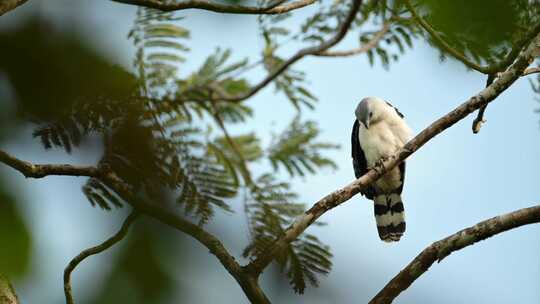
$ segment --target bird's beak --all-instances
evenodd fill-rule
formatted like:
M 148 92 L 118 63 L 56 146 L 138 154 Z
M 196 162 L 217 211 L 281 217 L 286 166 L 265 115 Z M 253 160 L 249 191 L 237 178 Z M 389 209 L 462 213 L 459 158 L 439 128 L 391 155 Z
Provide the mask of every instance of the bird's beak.
M 364 125 L 366 129 L 369 129 L 369 119 L 367 117 L 363 117 L 365 118 L 361 119 L 362 124 Z

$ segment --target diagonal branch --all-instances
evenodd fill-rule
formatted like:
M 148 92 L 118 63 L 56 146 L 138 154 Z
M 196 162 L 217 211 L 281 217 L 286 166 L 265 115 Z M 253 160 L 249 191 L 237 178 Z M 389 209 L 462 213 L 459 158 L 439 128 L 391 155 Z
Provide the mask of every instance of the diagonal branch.
M 440 262 L 453 252 L 459 250 L 500 233 L 529 224 L 540 223 L 540 205 L 522 209 L 486 220 L 456 233 L 434 243 L 425 249 L 381 290 L 369 303 L 374 304 L 391 303 L 401 292 L 405 290 L 417 279 L 424 273 L 425 273 L 434 262 Z
M 101 244 L 84 250 L 78 255 L 70 261 L 64 271 L 64 291 L 66 299 L 66 304 L 73 304 L 74 302 L 72 294 L 71 281 L 71 274 L 74 270 L 83 260 L 92 255 L 98 254 L 108 249 L 125 238 L 132 223 L 137 219 L 138 215 L 137 211 L 132 211 L 128 217 L 124 221 L 119 231 L 111 237 Z
M 385 22 L 380 30 L 377 31 L 369 41 L 359 47 L 350 50 L 342 51 L 326 51 L 316 54 L 316 56 L 325 57 L 347 57 L 357 55 L 368 51 L 378 46 L 379 42 L 383 39 L 385 34 L 389 31 L 392 22 Z
M 175 2 L 177 1 L 149 0 L 112 0 L 113 2 L 141 6 L 166 11 L 175 11 L 189 9 L 200 9 L 220 13 L 243 14 L 251 14 L 264 15 L 281 14 L 305 7 L 312 4 L 317 0 L 300 0 L 285 4 L 281 4 L 286 1 L 278 1 L 268 6 L 264 7 L 247 6 L 231 4 L 220 3 L 216 1 L 200 0 L 194 0 Z
M 264 269 L 286 245 L 296 239 L 302 232 L 327 211 L 350 199 L 389 170 L 395 167 L 437 135 L 450 127 L 476 110 L 492 101 L 519 78 L 532 60 L 540 55 L 540 33 L 533 40 L 527 49 L 519 55 L 515 63 L 496 80 L 490 85 L 452 111 L 435 121 L 416 136 L 394 155 L 377 166 L 358 179 L 343 188 L 329 194 L 317 202 L 301 216 L 262 254 L 248 264 L 247 268 L 255 274 L 260 274 Z
M 238 96 L 220 96 L 220 101 L 236 102 L 240 102 L 254 95 L 271 82 L 289 67 L 306 56 L 318 54 L 327 50 L 335 45 L 345 37 L 359 10 L 362 0 L 353 0 L 351 7 L 344 21 L 340 25 L 338 30 L 334 36 L 328 40 L 327 40 L 316 46 L 304 48 L 300 50 L 268 75 L 261 81 L 247 92 Z

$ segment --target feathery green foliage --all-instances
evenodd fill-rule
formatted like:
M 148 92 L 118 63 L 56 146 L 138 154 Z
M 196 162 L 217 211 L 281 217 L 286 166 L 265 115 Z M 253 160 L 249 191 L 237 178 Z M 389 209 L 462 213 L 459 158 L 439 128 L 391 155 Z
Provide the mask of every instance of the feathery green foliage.
M 247 212 L 249 216 L 252 235 L 252 243 L 245 248 L 243 255 L 254 257 L 264 252 L 272 243 L 275 239 L 282 236 L 285 230 L 304 210 L 305 205 L 293 202 L 297 199 L 297 194 L 290 191 L 290 184 L 283 182 L 278 182 L 269 174 L 265 174 L 257 179 L 258 188 L 252 191 L 247 203 Z M 317 274 L 327 274 L 332 268 L 330 249 L 318 240 L 314 235 L 304 234 L 299 238 L 292 242 L 277 255 L 275 260 L 282 272 L 286 274 L 296 293 L 303 293 L 308 282 L 315 287 L 318 283 Z
M 339 149 L 338 145 L 326 143 L 314 142 L 319 135 L 319 130 L 314 121 L 301 122 L 299 117 L 295 117 L 282 134 L 275 138 L 269 149 L 269 160 L 276 171 L 281 164 L 291 176 L 297 175 L 302 176 L 306 176 L 306 171 L 312 174 L 316 173 L 317 169 L 328 167 L 335 169 L 336 165 L 332 160 L 322 155 L 320 152 L 329 149 Z

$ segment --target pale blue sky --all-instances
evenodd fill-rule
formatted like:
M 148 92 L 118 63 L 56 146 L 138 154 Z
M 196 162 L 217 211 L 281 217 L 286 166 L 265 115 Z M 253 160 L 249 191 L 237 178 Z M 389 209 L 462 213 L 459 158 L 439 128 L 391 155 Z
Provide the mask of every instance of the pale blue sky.
M 471 131 L 472 115 L 431 141 L 409 159 L 404 195 L 408 231 L 399 243 L 390 245 L 380 241 L 376 232 L 371 202 L 358 196 L 321 217 L 329 226 L 311 230 L 332 247 L 334 267 L 330 275 L 322 279 L 320 289 L 309 288 L 304 296 L 295 296 L 287 285 L 267 292 L 275 303 L 365 303 L 425 247 L 432 242 L 487 218 L 539 203 L 540 138 L 539 115 L 533 111 L 539 107 L 527 79 L 520 79 L 488 108 L 486 115 L 488 122 L 476 136 Z M 475 72 L 469 72 L 455 61 L 439 62 L 437 52 L 421 41 L 416 41 L 415 46 L 387 71 L 378 66 L 370 67 L 365 57 L 341 58 L 308 58 L 293 66 L 307 73 L 311 91 L 320 99 L 316 110 L 303 115 L 317 121 L 323 132 L 320 139 L 340 144 L 343 148 L 330 154 L 340 167 L 294 182 L 294 188 L 309 206 L 333 190 L 350 183 L 354 179 L 350 156 L 350 135 L 356 103 L 365 96 L 380 96 L 390 101 L 402 111 L 416 133 L 484 87 L 485 77 Z M 397 299 L 395 303 L 538 303 L 540 299 L 540 225 L 530 225 L 495 237 L 453 254 L 432 268 Z M 13 177 L 13 185 L 25 195 L 24 213 L 34 234 L 37 253 L 33 258 L 32 279 L 16 283 L 23 303 L 61 303 L 63 299 L 61 277 L 65 264 L 83 248 L 98 243 L 116 229 L 116 217 L 126 211 L 115 211 L 111 214 L 90 207 L 80 191 L 84 178 L 51 177 L 44 180 L 27 180 L 8 170 L 2 169 Z M 112 51 L 117 62 L 129 67 L 134 49 L 125 38 L 135 14 L 135 8 L 104 1 L 78 1 L 57 0 L 44 2 L 32 1 L 0 19 L 0 30 L 7 30 L 20 18 L 40 6 L 44 14 L 51 14 L 59 27 L 76 26 L 105 51 Z M 262 46 L 257 30 L 256 17 L 223 15 L 191 10 L 179 14 L 188 17 L 181 22 L 192 31 L 191 52 L 185 67 L 186 72 L 198 66 L 216 46 L 233 48 L 236 58 L 258 54 Z M 178 274 L 178 280 L 193 291 L 185 295 L 189 303 L 237 303 L 246 301 L 238 285 L 207 250 L 194 241 L 189 240 L 193 262 L 181 271 L 191 273 L 189 280 Z M 267 142 L 271 133 L 280 131 L 296 113 L 284 97 L 267 88 L 248 101 L 255 109 L 255 119 L 234 133 L 253 128 Z M 239 255 L 248 238 L 242 214 L 220 216 L 208 229 L 221 238 L 233 254 Z M 117 250 L 85 261 L 75 274 L 75 288 L 81 304 L 92 289 L 80 285 L 91 281 L 99 289 L 99 279 L 106 277 L 106 267 Z M 36 161 L 93 163 L 89 153 L 81 152 L 67 158 L 60 152 L 42 152 L 39 143 L 33 142 L 32 149 L 18 141 L 4 147 L 22 158 Z M 352 34 L 338 48 L 354 47 L 357 38 Z M 262 284 L 268 286 L 272 276 L 264 275 Z M 164 257 L 164 263 L 174 265 L 171 257 Z M 263 75 L 253 72 L 251 78 L 258 79 Z

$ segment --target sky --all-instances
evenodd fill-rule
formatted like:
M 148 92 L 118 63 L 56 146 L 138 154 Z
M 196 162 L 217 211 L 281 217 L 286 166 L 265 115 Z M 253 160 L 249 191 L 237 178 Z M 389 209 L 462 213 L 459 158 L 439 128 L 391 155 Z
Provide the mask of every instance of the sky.
M 526 78 L 519 80 L 491 104 L 486 112 L 487 122 L 478 135 L 471 132 L 472 115 L 436 137 L 407 160 L 407 175 L 403 194 L 408 230 L 397 244 L 382 243 L 377 236 L 371 203 L 358 195 L 321 217 L 328 226 L 308 229 L 331 247 L 334 255 L 332 272 L 321 280 L 319 288 L 308 288 L 305 295 L 297 296 L 286 284 L 274 285 L 272 271 L 263 275 L 262 286 L 275 303 L 365 303 L 396 274 L 429 244 L 485 219 L 539 203 L 540 192 L 538 173 L 540 166 L 540 116 L 533 111 L 540 108 Z M 371 68 L 366 57 L 338 58 L 307 58 L 293 66 L 306 72 L 310 90 L 319 98 L 315 111 L 304 111 L 303 116 L 317 121 L 322 131 L 321 140 L 340 144 L 342 149 L 328 153 L 338 166 L 337 170 L 326 170 L 293 182 L 293 188 L 309 206 L 327 194 L 354 180 L 350 151 L 350 134 L 357 102 L 367 96 L 380 96 L 399 108 L 414 131 L 418 132 L 481 90 L 485 83 L 485 76 L 467 70 L 459 63 L 451 60 L 440 62 L 436 51 L 422 41 L 415 41 L 415 46 L 385 71 L 379 64 Z M 10 169 L 1 168 L 24 199 L 22 209 L 33 232 L 36 252 L 32 259 L 31 276 L 15 285 L 23 303 L 61 303 L 63 299 L 61 276 L 65 264 L 83 248 L 96 244 L 115 231 L 118 218 L 127 210 L 117 210 L 110 213 L 89 206 L 80 190 L 84 178 L 50 177 L 44 180 L 24 179 Z M 396 299 L 396 303 L 538 303 L 540 299 L 540 225 L 528 225 L 494 237 L 454 253 L 428 271 Z M 10 30 L 36 9 L 48 17 L 60 28 L 70 26 L 82 31 L 101 51 L 110 53 L 118 64 L 129 67 L 135 51 L 126 36 L 135 15 L 134 7 L 103 1 L 83 1 L 51 0 L 46 2 L 32 1 L 0 18 L 0 30 Z M 257 33 L 256 17 L 226 15 L 190 10 L 178 14 L 186 17 L 180 23 L 191 30 L 191 52 L 185 65 L 185 72 L 195 69 L 216 46 L 233 49 L 235 58 L 258 55 L 263 44 Z M 190 290 L 182 294 L 187 303 L 247 303 L 238 285 L 206 249 L 194 241 L 178 236 L 191 247 L 187 254 L 191 262 L 181 271 L 192 274 L 187 278 L 178 273 L 176 279 Z M 241 128 L 255 129 L 264 142 L 268 142 L 272 134 L 284 128 L 296 114 L 289 102 L 269 87 L 247 101 L 255 110 L 255 118 Z M 96 160 L 90 150 L 68 156 L 59 151 L 43 152 L 39 143 L 31 140 L 29 129 L 27 139 L 14 140 L 1 147 L 23 159 L 44 162 L 93 164 Z M 84 262 L 75 274 L 76 297 L 84 303 L 106 275 L 106 269 L 117 250 L 113 250 Z M 208 229 L 222 240 L 232 253 L 239 257 L 248 239 L 245 222 L 241 214 L 219 215 Z M 335 49 L 345 49 L 355 46 L 356 38 L 351 34 Z M 260 79 L 262 74 L 252 73 L 249 79 Z M 164 263 L 174 264 L 171 257 L 164 257 Z M 295 48 L 286 48 L 283 54 L 290 54 Z M 301 12 L 292 18 L 297 21 L 303 16 Z M 232 134 L 245 131 L 231 128 Z

